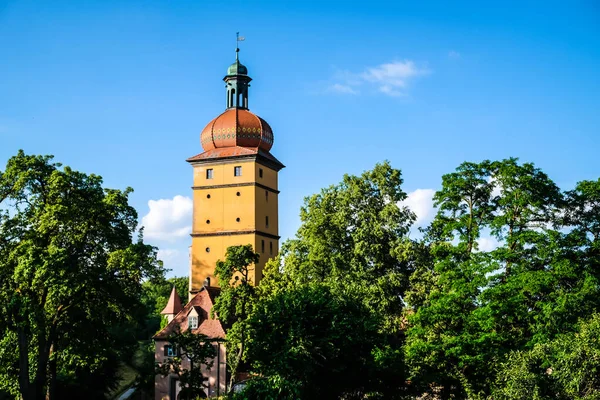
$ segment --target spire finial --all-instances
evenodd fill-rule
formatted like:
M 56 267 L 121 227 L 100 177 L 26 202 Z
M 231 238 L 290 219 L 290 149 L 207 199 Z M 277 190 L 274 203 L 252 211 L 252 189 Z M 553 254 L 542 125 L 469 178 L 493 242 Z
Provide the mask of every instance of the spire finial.
M 236 61 L 240 62 L 239 61 L 239 42 L 245 40 L 245 38 L 241 36 L 239 36 L 239 32 L 236 32 Z

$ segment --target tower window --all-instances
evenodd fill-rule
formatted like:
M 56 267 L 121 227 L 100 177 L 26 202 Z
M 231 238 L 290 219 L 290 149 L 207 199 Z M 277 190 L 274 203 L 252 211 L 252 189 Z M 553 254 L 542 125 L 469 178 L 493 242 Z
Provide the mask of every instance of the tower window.
M 240 222 L 240 218 L 238 218 L 240 217 L 236 218 L 236 222 Z
M 265 197 L 267 203 L 268 201 L 268 197 L 269 199 L 268 194 L 269 194 L 267 190 L 265 190 Z
M 209 194 L 208 193 L 206 197 L 209 199 L 211 198 L 211 195 Z
M 210 224 L 210 220 L 206 220 L 206 223 L 209 224 Z
M 208 247 L 204 250 L 208 253 L 210 252 L 210 247 Z
M 206 179 L 213 179 L 213 169 L 207 169 L 206 172 Z
M 265 251 L 265 244 L 264 240 L 261 240 L 261 252 L 264 253 Z
M 268 228 L 269 226 L 269 218 L 267 215 L 265 218 L 266 227 Z
M 234 176 L 241 176 L 242 174 L 242 167 L 240 166 L 235 166 L 234 169 Z
M 262 178 L 263 178 L 263 169 L 261 168 L 259 168 L 259 177 Z
M 189 329 L 197 329 L 198 327 L 198 316 L 189 316 L 188 321 L 188 325 Z
M 236 196 L 240 196 L 241 194 L 242 193 L 238 192 L 237 191 Z
M 270 253 L 271 256 L 273 253 L 273 243 L 271 240 L 269 243 Z

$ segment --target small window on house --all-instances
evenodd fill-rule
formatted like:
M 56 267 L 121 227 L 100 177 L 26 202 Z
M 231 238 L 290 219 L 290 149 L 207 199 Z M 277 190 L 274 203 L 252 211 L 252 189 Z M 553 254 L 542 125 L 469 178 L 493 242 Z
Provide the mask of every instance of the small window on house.
M 242 167 L 240 166 L 235 166 L 234 169 L 234 176 L 241 176 L 242 174 Z
M 263 176 L 263 169 L 261 168 L 259 168 L 259 177 L 262 178 Z
M 207 169 L 206 172 L 206 179 L 213 179 L 213 169 Z
M 177 356 L 177 352 L 175 347 L 171 345 L 165 345 L 164 348 L 164 355 L 168 357 L 173 357 Z
M 261 252 L 264 253 L 265 251 L 265 244 L 264 240 L 261 240 Z
M 265 218 L 266 227 L 268 228 L 269 226 L 269 218 L 267 215 Z
M 198 328 L 198 316 L 189 316 L 188 319 L 188 325 L 189 329 L 194 329 Z
M 269 245 L 270 255 L 274 254 L 273 253 L 273 242 L 269 242 Z

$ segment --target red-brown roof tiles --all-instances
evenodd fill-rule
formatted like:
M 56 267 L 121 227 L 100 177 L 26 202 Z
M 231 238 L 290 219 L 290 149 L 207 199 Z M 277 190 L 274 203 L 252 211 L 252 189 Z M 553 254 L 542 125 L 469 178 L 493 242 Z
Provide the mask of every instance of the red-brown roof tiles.
M 188 331 L 188 315 L 192 308 L 196 308 L 198 315 L 198 328 L 191 330 L 196 334 L 204 334 L 210 338 L 225 339 L 225 332 L 220 320 L 210 318 L 210 312 L 214 304 L 214 300 L 218 294 L 218 288 L 209 288 L 203 287 L 183 308 L 166 327 L 157 333 L 154 337 L 155 340 L 166 340 L 170 334 L 177 332 L 178 327 L 180 332 Z
M 182 308 L 181 301 L 179 296 L 176 291 L 176 287 L 173 287 L 167 304 L 163 310 L 162 309 L 161 314 L 176 314 L 180 312 Z
M 239 146 L 242 147 L 260 148 L 267 151 L 271 149 L 274 139 L 272 129 L 266 121 L 249 111 L 245 109 L 232 108 L 227 110 L 207 124 L 201 134 L 201 144 L 204 150 L 207 151 L 218 148 Z

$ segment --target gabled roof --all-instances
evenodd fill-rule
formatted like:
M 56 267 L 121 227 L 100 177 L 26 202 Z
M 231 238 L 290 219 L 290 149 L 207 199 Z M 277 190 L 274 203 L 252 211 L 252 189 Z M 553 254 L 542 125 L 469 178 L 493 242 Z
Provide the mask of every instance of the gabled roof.
M 188 315 L 192 308 L 195 308 L 199 315 L 198 328 L 192 330 L 192 333 L 199 334 L 204 334 L 210 338 L 225 339 L 225 332 L 220 320 L 210 318 L 210 312 L 214 304 L 214 301 L 219 292 L 219 288 L 209 288 L 203 287 L 183 308 L 173 319 L 170 323 L 153 337 L 156 340 L 166 340 L 169 336 L 177 331 L 184 332 L 188 330 Z
M 175 286 L 173 286 L 170 296 L 169 300 L 166 306 L 161 312 L 161 314 L 176 314 L 180 312 L 182 308 L 181 301 L 179 296 L 177 293 Z

